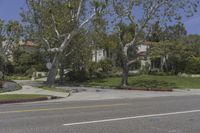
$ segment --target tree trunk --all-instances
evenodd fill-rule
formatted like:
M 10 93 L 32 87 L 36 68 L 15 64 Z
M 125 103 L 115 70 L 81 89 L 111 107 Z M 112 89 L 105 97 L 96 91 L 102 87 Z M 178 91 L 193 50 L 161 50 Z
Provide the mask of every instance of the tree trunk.
M 57 53 L 54 57 L 52 64 L 52 66 L 50 70 L 49 69 L 49 73 L 47 79 L 47 85 L 49 86 L 53 86 L 55 83 L 57 71 L 58 65 L 58 55 Z
M 123 67 L 122 65 L 123 69 L 122 78 L 121 85 L 124 87 L 128 86 L 128 76 L 129 70 L 128 65 L 128 61 L 126 56 L 124 56 L 122 60 L 122 63 Z
M 61 63 L 60 70 L 60 84 L 63 85 L 64 81 L 64 63 Z

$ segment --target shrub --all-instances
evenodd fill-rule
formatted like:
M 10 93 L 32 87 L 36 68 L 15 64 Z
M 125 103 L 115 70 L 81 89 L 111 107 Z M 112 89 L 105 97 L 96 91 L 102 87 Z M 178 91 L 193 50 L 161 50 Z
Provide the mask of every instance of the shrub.
M 99 65 L 99 64 L 95 62 L 91 62 L 88 67 L 88 71 L 91 76 L 98 71 Z
M 108 73 L 112 71 L 112 69 L 113 65 L 111 60 L 109 59 L 104 59 L 106 60 L 101 60 L 99 63 L 99 67 L 101 68 L 103 73 Z
M 82 82 L 87 80 L 88 78 L 88 73 L 84 70 L 80 70 L 78 71 L 71 71 L 67 74 L 69 78 L 70 81 L 77 81 Z
M 150 68 L 150 64 L 146 62 L 144 66 L 142 66 L 142 69 L 140 71 L 141 74 L 149 74 Z
M 36 77 L 34 76 L 36 75 L 32 75 L 36 72 L 36 69 L 32 67 L 26 71 L 26 75 L 30 78 L 33 76 Z
M 192 56 L 193 57 L 189 57 L 187 60 L 186 68 L 185 69 L 186 73 L 195 74 L 200 74 L 200 57 L 196 57 Z
M 2 71 L 5 63 L 5 61 L 1 55 L 0 56 L 0 71 Z
M 0 80 L 0 88 L 3 88 L 3 81 Z

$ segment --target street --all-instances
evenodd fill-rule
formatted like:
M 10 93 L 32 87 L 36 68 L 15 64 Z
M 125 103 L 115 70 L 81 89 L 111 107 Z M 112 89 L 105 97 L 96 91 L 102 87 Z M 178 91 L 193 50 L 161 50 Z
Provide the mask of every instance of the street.
M 0 132 L 3 133 L 200 133 L 200 127 L 199 125 L 200 121 L 200 96 L 181 96 L 179 97 L 170 97 L 156 98 L 136 99 L 111 100 L 97 101 L 68 102 L 33 103 L 17 104 L 0 105 Z

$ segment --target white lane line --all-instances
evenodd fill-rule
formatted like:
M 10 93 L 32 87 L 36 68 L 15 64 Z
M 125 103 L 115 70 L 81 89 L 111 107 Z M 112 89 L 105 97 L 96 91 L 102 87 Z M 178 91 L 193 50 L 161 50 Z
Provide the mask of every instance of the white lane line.
M 169 113 L 155 114 L 148 115 L 144 115 L 129 117 L 116 118 L 112 119 L 97 120 L 93 121 L 79 122 L 73 123 L 63 124 L 63 126 L 67 126 L 82 125 L 86 124 L 101 123 L 106 122 L 119 121 L 126 120 L 137 119 L 144 118 L 155 117 L 164 116 L 175 115 L 182 114 L 195 113 L 200 112 L 200 110 L 191 110 L 189 111 L 173 112 Z

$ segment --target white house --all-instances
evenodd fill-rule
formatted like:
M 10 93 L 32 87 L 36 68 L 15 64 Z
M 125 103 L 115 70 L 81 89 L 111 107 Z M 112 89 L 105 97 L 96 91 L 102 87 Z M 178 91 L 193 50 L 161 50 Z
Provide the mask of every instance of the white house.
M 99 50 L 93 50 L 92 53 L 92 61 L 94 62 L 98 62 L 107 58 L 107 55 L 106 50 L 102 49 L 97 49 Z
M 150 47 L 151 43 L 149 42 L 145 42 L 142 44 L 138 45 L 138 48 L 137 52 L 138 56 L 138 60 L 140 60 L 140 70 L 141 70 L 148 64 L 150 67 L 151 65 L 151 61 L 149 56 L 148 55 L 148 51 Z
M 147 41 L 137 46 L 137 59 L 140 63 L 139 66 L 136 67 L 136 65 L 132 68 L 130 68 L 134 71 L 139 71 L 143 69 L 148 65 L 149 66 L 149 70 L 155 70 L 153 69 L 159 70 L 164 63 L 166 59 L 164 58 L 160 58 L 157 60 L 152 61 L 149 55 L 148 56 L 148 51 L 150 47 L 150 46 L 154 43 L 150 42 Z M 107 58 L 109 58 L 107 53 L 106 50 L 102 49 L 97 49 L 99 50 L 93 50 L 92 53 L 92 61 L 94 62 L 98 62 Z

